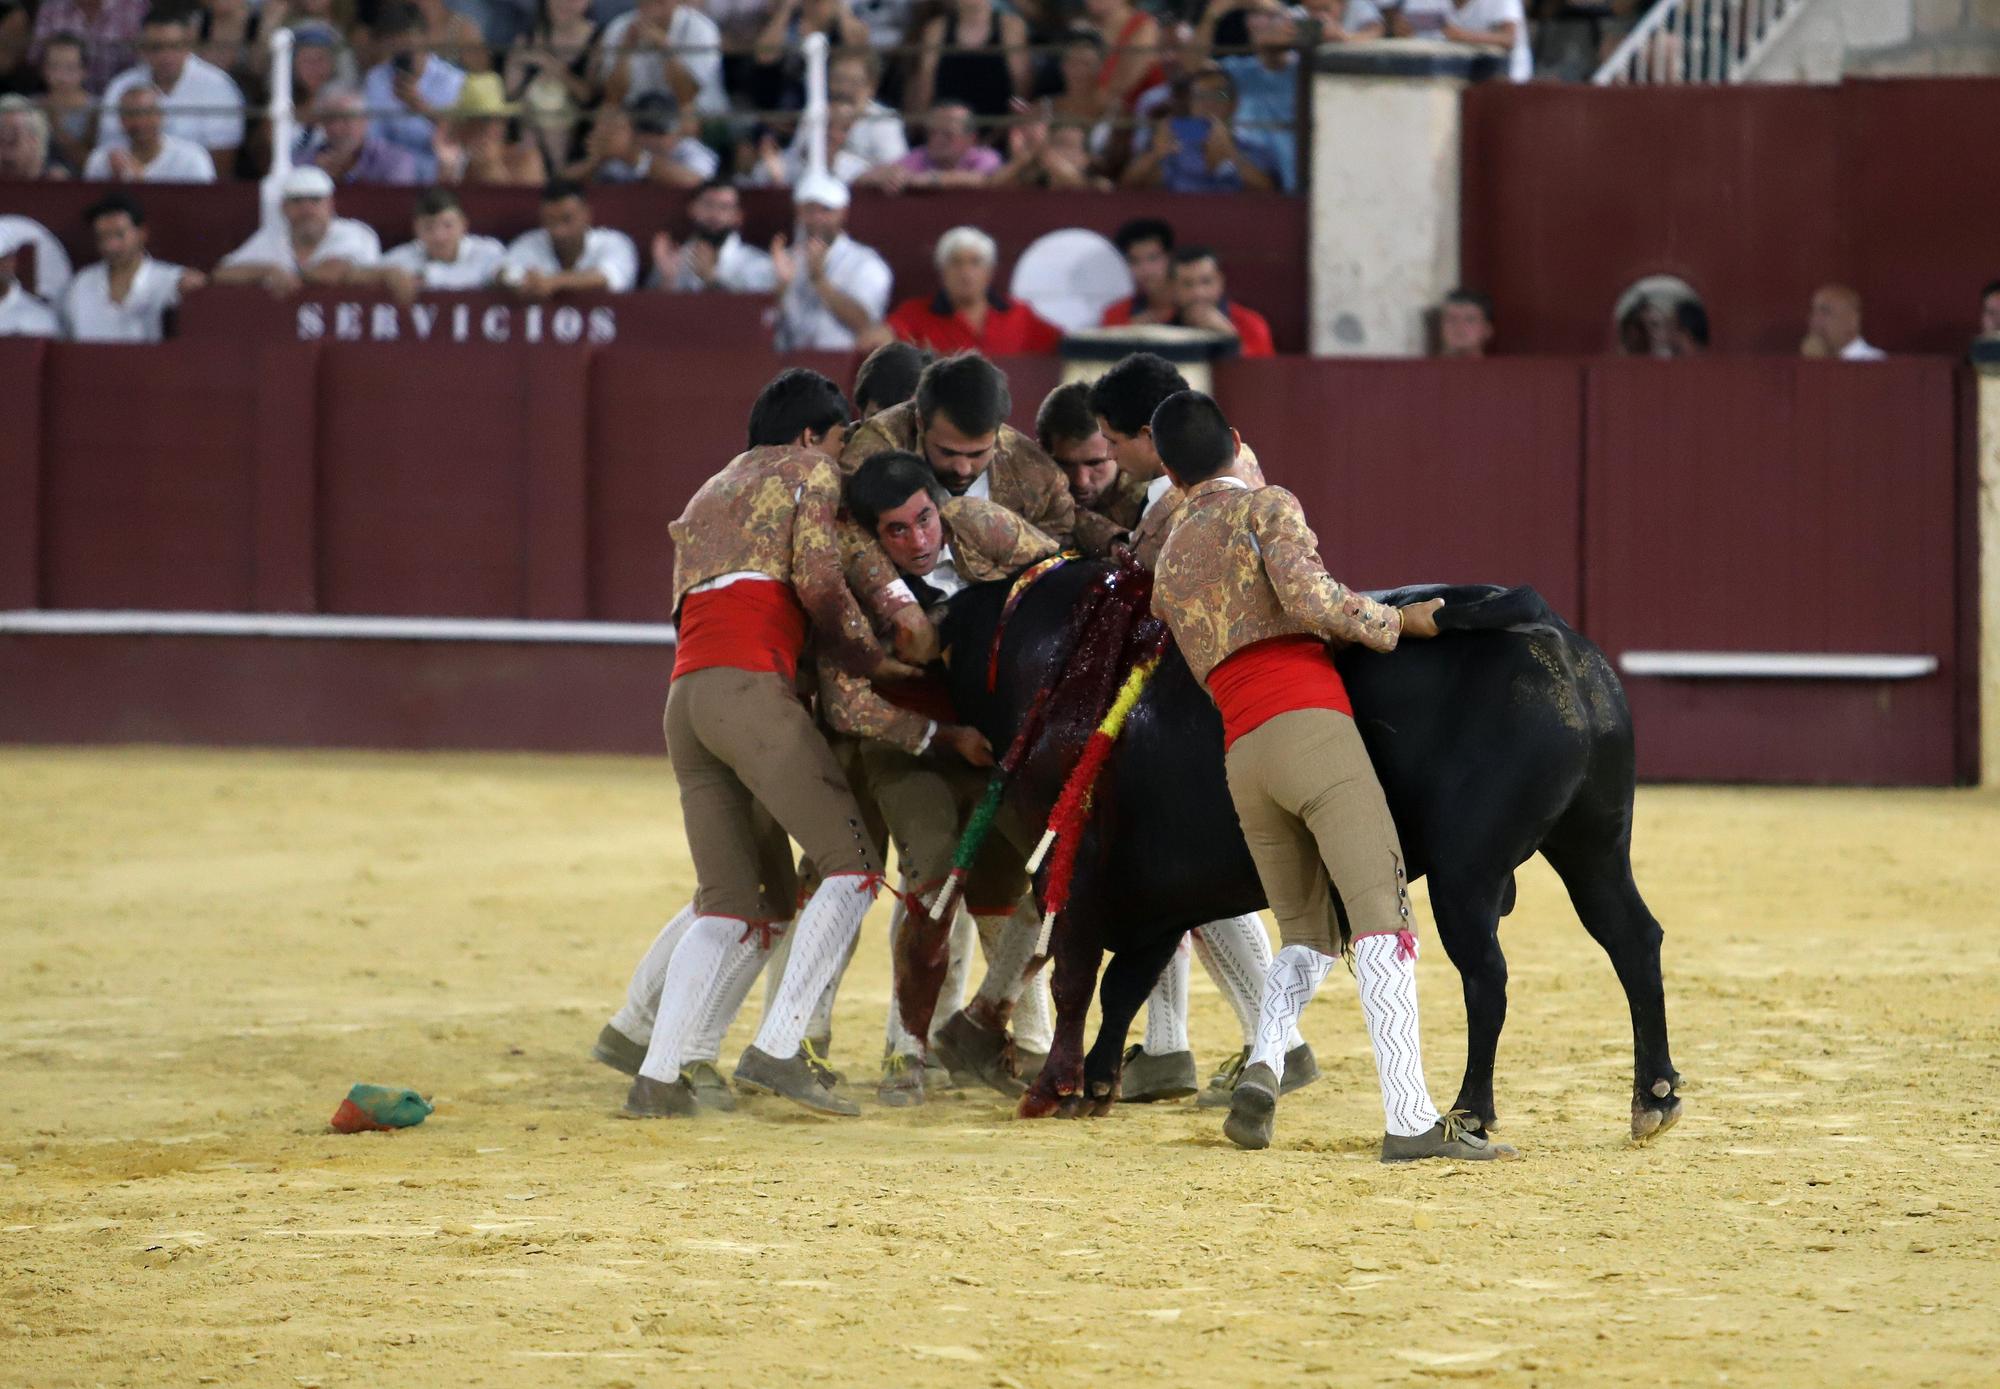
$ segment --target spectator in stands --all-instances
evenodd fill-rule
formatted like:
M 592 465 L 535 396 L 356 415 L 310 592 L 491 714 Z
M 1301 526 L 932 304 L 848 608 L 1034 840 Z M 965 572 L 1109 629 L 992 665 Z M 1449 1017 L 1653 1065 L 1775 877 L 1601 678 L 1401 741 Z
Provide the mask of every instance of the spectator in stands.
M 178 306 L 183 295 L 198 290 L 208 282 L 200 272 L 153 259 L 148 252 L 145 216 L 140 205 L 123 192 L 111 193 L 85 213 L 101 261 L 82 270 L 72 279 L 64 298 L 62 315 L 68 337 L 75 341 L 149 343 L 163 339 L 165 314 Z
M 1038 316 L 1029 306 L 996 292 L 993 287 L 997 263 L 997 245 L 988 234 L 967 225 L 948 230 L 937 242 L 934 257 L 940 286 L 935 296 L 906 299 L 889 316 L 886 323 L 899 339 L 928 348 L 941 355 L 973 350 L 987 356 L 1041 354 L 1054 352 L 1061 342 L 1062 332 Z
M 1102 116 L 1102 102 L 1097 90 L 1097 77 L 1103 65 L 1106 46 L 1102 36 L 1092 28 L 1077 26 L 1064 30 L 1059 37 L 1056 72 L 1057 89 L 1047 100 L 1051 116 L 1094 123 Z
M 148 11 L 147 0 L 43 0 L 35 14 L 34 36 L 29 55 L 31 62 L 40 63 L 47 45 L 58 36 L 72 37 L 82 43 L 87 65 L 86 87 L 101 94 L 116 75 L 134 62 L 137 42 Z
M 1113 241 L 1123 255 L 1136 287 L 1131 300 L 1120 300 L 1107 307 L 1101 323 L 1107 327 L 1136 323 L 1171 324 L 1180 311 L 1173 283 L 1171 257 L 1175 244 L 1174 230 L 1166 221 L 1154 218 L 1138 218 L 1122 224 L 1114 234 Z
M 929 111 L 945 103 L 958 104 L 980 118 L 1006 117 L 1015 98 L 1027 96 L 1032 86 L 1032 69 L 1026 25 L 1019 15 L 996 6 L 993 0 L 945 0 L 940 12 L 923 26 L 915 69 L 905 95 L 905 109 Z
M 669 91 L 681 106 L 706 114 L 725 114 L 729 103 L 723 86 L 719 28 L 692 0 L 638 0 L 635 8 L 614 20 L 605 28 L 600 45 L 600 75 L 606 104 L 619 107 L 648 92 Z
M 1493 51 L 1505 56 L 1509 81 L 1524 82 L 1532 78 L 1533 62 L 1529 28 L 1522 0 L 1399 0 L 1394 9 L 1394 32 L 1399 36 L 1436 37 Z
M 851 128 L 841 147 L 859 157 L 870 170 L 895 163 L 909 153 L 902 116 L 877 99 L 881 65 L 876 55 L 863 47 L 837 50 L 828 58 L 828 101 L 851 107 L 855 113 Z M 803 129 L 797 139 L 804 139 Z
M 926 141 L 892 167 L 897 171 L 892 187 L 959 188 L 984 186 L 1000 169 L 1003 161 L 997 151 L 979 142 L 971 108 L 959 101 L 944 101 L 932 107 L 926 118 Z
M 27 61 L 27 54 L 33 35 L 33 11 L 27 0 L 0 0 L 0 95 L 11 94 L 22 88 L 35 66 Z
M 17 278 L 19 252 L 34 239 L 25 229 L 17 225 L 0 227 L 0 337 L 25 336 L 54 338 L 60 336 L 60 323 L 54 310 L 30 292 Z
M 853 391 L 853 401 L 858 418 L 865 419 L 913 398 L 923 369 L 936 357 L 930 351 L 902 341 L 891 341 L 873 350 L 858 368 Z
M 332 26 L 316 21 L 307 21 L 293 26 L 293 100 L 295 111 L 310 112 L 316 108 L 320 94 L 336 83 L 359 93 L 353 56 L 338 32 Z
M 1709 319 L 1705 308 L 1698 300 L 1684 298 L 1676 304 L 1669 334 L 1675 358 L 1705 356 L 1709 347 L 1710 331 Z
M 1216 27 L 1225 15 L 1243 15 L 1254 54 L 1224 54 L 1213 61 L 1229 77 L 1236 95 L 1235 132 L 1239 140 L 1263 144 L 1274 157 L 1279 188 L 1288 193 L 1298 189 L 1296 132 L 1299 73 L 1298 32 L 1289 10 L 1278 0 L 1219 0 L 1205 13 L 1195 44 L 1204 58 L 1216 51 Z
M 1184 109 L 1172 110 L 1140 135 L 1148 137 L 1121 180 L 1126 187 L 1161 187 L 1173 192 L 1271 191 L 1277 188 L 1278 157 L 1263 132 L 1239 134 L 1235 128 L 1237 101 L 1233 80 L 1220 69 L 1212 66 L 1195 71 L 1186 81 Z
M 689 236 L 678 245 L 665 230 L 656 235 L 651 247 L 656 288 L 677 292 L 716 290 L 737 293 L 767 293 L 776 288 L 777 278 L 771 255 L 742 240 L 743 215 L 740 194 L 728 180 L 715 178 L 702 185 L 688 204 Z
M 243 143 L 245 129 L 244 102 L 239 88 L 227 74 L 192 53 L 192 32 L 184 11 L 163 2 L 147 13 L 139 42 L 143 61 L 121 73 L 106 87 L 99 122 L 99 148 L 122 146 L 128 141 L 115 116 L 123 93 L 132 86 L 149 83 L 160 91 L 165 133 L 187 139 L 209 149 L 215 170 L 224 175 L 234 172 L 236 153 Z
M 506 248 L 494 237 L 469 234 L 469 222 L 455 194 L 446 188 L 431 188 L 420 195 L 415 205 L 413 223 L 414 239 L 385 253 L 374 277 L 405 303 L 423 290 L 464 291 L 484 289 L 494 281 L 506 256 Z
M 49 158 L 73 174 L 81 171 L 95 145 L 98 116 L 97 100 L 85 86 L 86 67 L 83 42 L 73 34 L 54 34 L 43 47 L 40 71 L 44 92 L 38 99 L 48 126 L 50 142 Z
M 720 171 L 720 160 L 714 151 L 697 137 L 698 121 L 693 110 L 680 110 L 670 92 L 656 91 L 641 96 L 629 110 L 633 132 L 634 152 L 627 181 L 647 181 L 684 189 L 698 187 Z M 617 181 L 615 169 L 604 181 Z
M 756 162 L 745 181 L 752 187 L 796 187 L 809 171 L 808 143 L 803 134 L 782 149 L 775 134 L 767 129 L 756 146 Z M 866 161 L 846 145 L 860 112 L 850 103 L 830 101 L 828 108 L 826 144 L 830 174 L 844 183 L 852 184 L 871 173 Z
M 1276 355 L 1269 324 L 1261 314 L 1227 298 L 1225 278 L 1215 253 L 1205 247 L 1190 246 L 1177 249 L 1172 256 L 1173 280 L 1178 312 L 1174 322 L 1180 326 L 1199 328 L 1237 338 L 1241 357 L 1258 358 Z
M 480 26 L 472 19 L 451 9 L 445 0 L 409 0 L 421 20 L 425 46 L 461 72 L 469 74 L 492 71 L 493 63 Z
M 880 328 L 892 286 L 892 273 L 880 254 L 848 237 L 843 226 L 851 198 L 847 186 L 829 175 L 814 174 L 800 181 L 793 194 L 798 221 L 795 244 L 788 245 L 782 236 L 773 243 L 772 254 L 777 281 L 776 346 L 782 351 L 852 351 L 863 334 L 874 335 Z
M 589 16 L 590 0 L 542 0 L 533 30 L 516 40 L 505 61 L 506 97 L 525 106 L 530 129 L 551 168 L 568 163 L 579 120 L 597 102 L 603 28 Z
M 1980 303 L 1980 316 L 1977 336 L 1982 339 L 2000 338 L 2000 279 L 1986 285 L 1981 292 Z
M 489 72 L 467 75 L 455 104 L 438 126 L 433 142 L 438 182 L 451 185 L 543 186 L 549 175 L 539 144 L 518 134 L 518 106 L 506 100 L 501 76 Z
M 263 33 L 264 11 L 245 0 L 200 0 L 189 16 L 197 55 L 231 76 L 241 86 L 266 70 L 269 61 Z M 274 13 L 283 13 L 274 7 Z
M 462 69 L 430 52 L 425 20 L 414 7 L 399 4 L 387 10 L 374 29 L 378 44 L 388 54 L 369 71 L 362 87 L 374 137 L 416 155 L 421 179 L 432 178 L 436 165 L 434 142 L 437 121 L 457 102 L 466 77 Z
M 1847 286 L 1829 284 L 1816 291 L 1810 304 L 1808 332 L 1801 349 L 1803 356 L 1836 358 L 1848 361 L 1881 361 L 1887 354 L 1865 341 L 1862 335 L 1862 299 L 1858 292 Z
M 266 225 L 222 261 L 212 277 L 216 284 L 258 284 L 281 296 L 293 293 L 302 285 L 342 284 L 376 266 L 382 254 L 377 234 L 364 223 L 335 216 L 333 180 L 325 170 L 311 164 L 290 170 L 281 186 L 283 228 Z
M 50 131 L 48 121 L 29 99 L 16 95 L 0 96 L 0 180 L 32 181 L 64 177 L 67 171 L 50 161 Z
M 1157 21 L 1127 0 L 1084 0 L 1084 11 L 1106 44 L 1106 51 L 1096 82 L 1100 115 L 1112 117 L 1134 113 L 1143 94 L 1168 80 L 1163 60 L 1168 37 Z
M 851 8 L 869 30 L 871 49 L 887 53 L 903 48 L 911 42 L 910 32 L 912 16 L 916 9 L 915 0 L 850 0 Z
M 523 298 L 542 299 L 563 292 L 630 292 L 637 279 L 637 252 L 630 239 L 620 231 L 592 226 L 592 213 L 581 185 L 560 178 L 549 183 L 543 191 L 540 207 L 541 228 L 521 235 L 509 247 L 498 279 Z
M 217 171 L 208 150 L 190 140 L 165 133 L 160 90 L 147 82 L 125 87 L 118 100 L 118 118 L 126 142 L 121 145 L 102 145 L 90 155 L 83 174 L 89 180 L 131 182 L 214 183 Z
M 1484 293 L 1460 286 L 1445 295 L 1438 312 L 1438 330 L 1440 355 L 1451 358 L 1475 359 L 1487 357 L 1495 331 L 1491 302 Z
M 1012 127 L 1008 132 L 1009 160 L 987 181 L 994 186 L 1014 186 L 1067 189 L 1083 188 L 1110 189 L 1110 181 L 1094 173 L 1086 127 L 1070 120 L 1052 122 L 1038 117 Z
M 832 50 L 865 47 L 869 41 L 868 28 L 852 13 L 845 0 L 776 0 L 755 40 L 745 86 L 750 105 L 758 111 L 770 112 L 802 110 L 805 97 L 805 64 L 800 46 L 808 34 L 819 33 L 826 37 Z
M 1307 18 L 1318 23 L 1320 41 L 1324 43 L 1357 42 L 1382 38 L 1388 32 L 1382 6 L 1372 0 L 1304 0 L 1301 6 Z
M 409 186 L 421 181 L 423 171 L 417 154 L 388 142 L 375 134 L 367 118 L 365 100 L 359 91 L 338 82 L 323 88 L 310 112 L 315 124 L 303 134 L 294 156 L 296 164 L 312 163 L 325 170 L 338 183 L 372 183 Z

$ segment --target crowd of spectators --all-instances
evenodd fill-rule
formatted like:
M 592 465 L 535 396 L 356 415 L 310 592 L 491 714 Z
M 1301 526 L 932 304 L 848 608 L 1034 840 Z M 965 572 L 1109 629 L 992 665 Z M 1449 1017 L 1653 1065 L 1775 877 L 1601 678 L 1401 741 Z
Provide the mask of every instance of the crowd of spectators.
M 583 182 L 652 180 L 688 188 L 715 177 L 794 187 L 808 171 L 798 114 L 805 103 L 804 39 L 818 33 L 831 43 L 829 168 L 843 183 L 891 190 L 935 186 L 1102 188 L 1120 185 L 1190 191 L 1296 190 L 1300 53 L 1309 45 L 1400 33 L 1445 37 L 1507 53 L 1512 76 L 1528 75 L 1528 24 L 1520 0 L 1165 0 L 1147 9 L 1122 0 L 860 0 L 154 0 L 0 0 L 0 97 L 16 97 L 0 115 L 0 177 L 183 182 L 258 176 L 270 163 L 271 34 L 291 30 L 293 103 L 302 130 L 292 156 L 345 182 L 533 185 L 558 176 Z

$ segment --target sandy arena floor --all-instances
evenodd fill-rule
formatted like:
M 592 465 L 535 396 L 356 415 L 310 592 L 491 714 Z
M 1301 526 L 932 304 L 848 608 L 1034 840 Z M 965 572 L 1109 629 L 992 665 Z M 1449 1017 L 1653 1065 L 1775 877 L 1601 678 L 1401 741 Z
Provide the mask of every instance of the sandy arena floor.
M 1377 1095 L 1353 992 L 1336 976 L 1305 1022 L 1328 1077 L 1281 1107 L 1278 1147 L 1243 1155 L 1189 1105 L 1127 1109 L 1094 1124 L 1018 1124 L 998 1096 L 966 1095 L 908 1114 L 871 1105 L 888 973 L 878 916 L 841 999 L 835 1054 L 871 1103 L 860 1121 L 819 1121 L 764 1106 L 693 1124 L 620 1120 L 623 1079 L 584 1058 L 636 955 L 691 886 L 671 779 L 661 761 L 11 750 L 0 761 L 0 1068 L 10 1121 L 0 1147 L 0 1380 L 10 1384 L 958 1385 L 1383 1383 L 1974 1384 L 2000 1379 L 2000 1207 L 1991 1097 L 2000 1047 L 2000 797 L 1651 789 L 1640 800 L 1639 879 L 1668 930 L 1668 999 L 1688 1118 L 1650 1149 L 1626 1144 L 1629 1024 L 1610 970 L 1537 860 L 1506 930 L 1514 987 L 1498 1103 L 1524 1161 L 1493 1168 L 1382 1169 Z M 416 1085 L 439 1103 L 429 1123 L 396 1136 L 331 1136 L 324 1120 L 353 1080 Z M 1432 1090 L 1454 1092 L 1464 1039 L 1455 975 L 1435 948 L 1421 962 Z M 1226 1007 L 1197 970 L 1195 1040 L 1204 1071 L 1236 1042 Z

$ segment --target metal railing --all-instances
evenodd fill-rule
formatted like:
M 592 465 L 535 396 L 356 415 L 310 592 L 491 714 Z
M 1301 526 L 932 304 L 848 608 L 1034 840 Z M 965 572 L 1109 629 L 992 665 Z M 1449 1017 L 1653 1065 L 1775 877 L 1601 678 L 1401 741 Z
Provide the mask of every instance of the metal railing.
M 1750 79 L 1759 61 L 1813 0 L 1659 0 L 1592 77 L 1596 85 L 1736 83 Z

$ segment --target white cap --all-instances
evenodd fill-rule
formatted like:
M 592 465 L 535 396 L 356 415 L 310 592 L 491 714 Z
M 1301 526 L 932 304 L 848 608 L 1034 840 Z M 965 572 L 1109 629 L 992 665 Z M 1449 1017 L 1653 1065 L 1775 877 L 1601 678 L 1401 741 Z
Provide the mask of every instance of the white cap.
M 838 179 L 827 173 L 811 173 L 802 178 L 794 189 L 794 204 L 813 204 L 843 211 L 850 206 L 851 196 L 848 187 Z
M 331 198 L 335 192 L 335 186 L 331 177 L 324 169 L 314 165 L 305 165 L 292 168 L 285 176 L 281 186 L 282 197 L 286 199 L 303 198 Z

